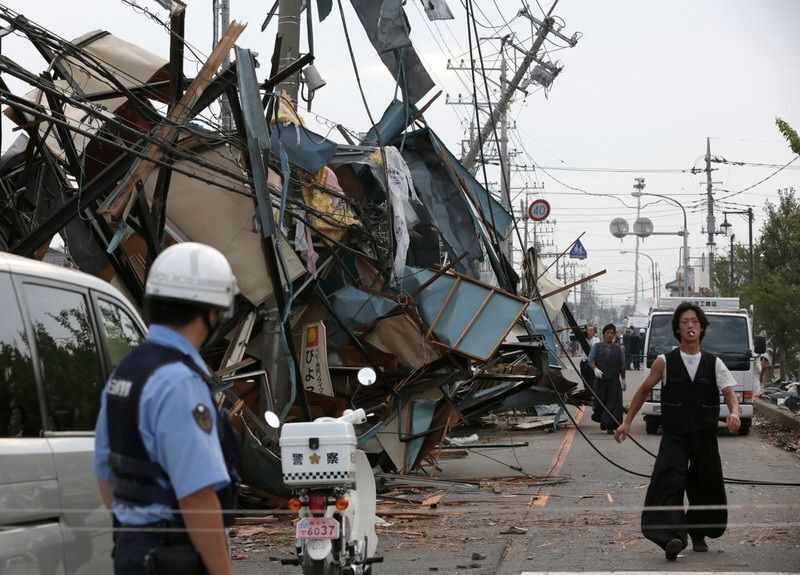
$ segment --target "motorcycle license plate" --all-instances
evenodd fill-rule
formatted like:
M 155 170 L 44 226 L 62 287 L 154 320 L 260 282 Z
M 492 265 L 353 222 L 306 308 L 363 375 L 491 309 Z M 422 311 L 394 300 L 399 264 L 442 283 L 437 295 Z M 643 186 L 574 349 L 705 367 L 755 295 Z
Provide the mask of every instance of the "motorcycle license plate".
M 310 518 L 303 518 L 296 524 L 296 537 L 299 539 L 337 539 L 339 536 L 339 523 L 336 519 L 319 517 L 314 517 Z

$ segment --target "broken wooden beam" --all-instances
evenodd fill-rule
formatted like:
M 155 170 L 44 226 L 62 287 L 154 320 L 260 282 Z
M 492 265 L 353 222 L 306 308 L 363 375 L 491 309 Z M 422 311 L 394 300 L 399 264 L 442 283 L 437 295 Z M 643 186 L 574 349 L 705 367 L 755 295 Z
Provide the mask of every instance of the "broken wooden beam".
M 179 135 L 179 129 L 189 121 L 192 106 L 212 80 L 215 73 L 247 25 L 234 20 L 230 25 L 192 83 L 187 89 L 180 101 L 173 107 L 153 141 L 144 151 L 144 156 L 148 158 L 159 159 L 172 145 Z M 145 179 L 154 165 L 147 159 L 137 159 L 126 176 L 98 209 L 98 214 L 108 221 L 117 220 L 125 221 L 135 199 L 133 193 L 136 183 Z

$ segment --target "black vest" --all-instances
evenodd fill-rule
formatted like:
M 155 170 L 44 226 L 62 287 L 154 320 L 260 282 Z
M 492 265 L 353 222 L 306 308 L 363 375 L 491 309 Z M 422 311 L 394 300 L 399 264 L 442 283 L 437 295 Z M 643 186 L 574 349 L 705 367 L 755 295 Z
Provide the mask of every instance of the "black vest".
M 602 342 L 596 344 L 598 347 L 595 352 L 595 366 L 602 371 L 604 380 L 611 380 L 615 381 L 619 379 L 619 373 L 620 369 L 624 364 L 621 355 L 621 349 L 618 344 L 614 344 L 607 346 Z
M 145 341 L 124 358 L 109 381 L 107 397 L 107 421 L 110 451 L 109 464 L 115 476 L 114 495 L 116 500 L 130 505 L 137 506 L 159 503 L 177 510 L 178 504 L 173 488 L 163 488 L 156 479 L 162 479 L 169 485 L 169 477 L 160 464 L 152 460 L 147 452 L 139 430 L 139 403 L 144 386 L 154 372 L 165 365 L 173 363 L 183 363 L 210 385 L 210 380 L 207 374 L 195 364 L 189 356 L 174 348 Z M 239 456 L 240 444 L 231 425 L 227 412 L 223 410 L 216 419 L 218 437 L 232 483 L 216 491 L 223 510 L 235 509 L 239 478 L 236 466 Z M 231 512 L 223 515 L 226 526 L 232 525 L 235 518 Z
M 680 349 L 676 348 L 665 355 L 667 375 L 661 394 L 662 424 L 665 433 L 680 434 L 716 434 L 720 411 L 719 392 L 716 379 L 716 356 L 701 350 L 701 359 L 694 380 L 691 379 L 680 354 Z

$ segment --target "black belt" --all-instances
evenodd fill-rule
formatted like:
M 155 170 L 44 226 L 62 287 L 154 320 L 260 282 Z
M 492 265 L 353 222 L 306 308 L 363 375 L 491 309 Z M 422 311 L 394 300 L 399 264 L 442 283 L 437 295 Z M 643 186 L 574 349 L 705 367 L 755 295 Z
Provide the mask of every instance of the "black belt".
M 121 524 L 114 516 L 114 528 L 129 529 L 132 531 L 158 535 L 161 540 L 161 544 L 172 547 L 177 546 L 192 545 L 192 543 L 185 526 L 182 522 L 169 521 L 165 520 L 141 525 L 131 525 Z

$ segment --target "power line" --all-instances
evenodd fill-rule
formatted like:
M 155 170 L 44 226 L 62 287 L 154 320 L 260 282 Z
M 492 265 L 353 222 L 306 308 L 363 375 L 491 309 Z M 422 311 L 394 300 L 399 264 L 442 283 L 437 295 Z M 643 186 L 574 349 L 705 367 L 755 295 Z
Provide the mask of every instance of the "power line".
M 764 178 L 749 186 L 743 189 L 720 198 L 717 200 L 725 200 L 743 193 L 755 187 L 768 180 L 790 166 L 790 164 L 794 163 L 800 156 L 796 156 L 790 161 L 784 165 L 779 167 L 778 169 Z

